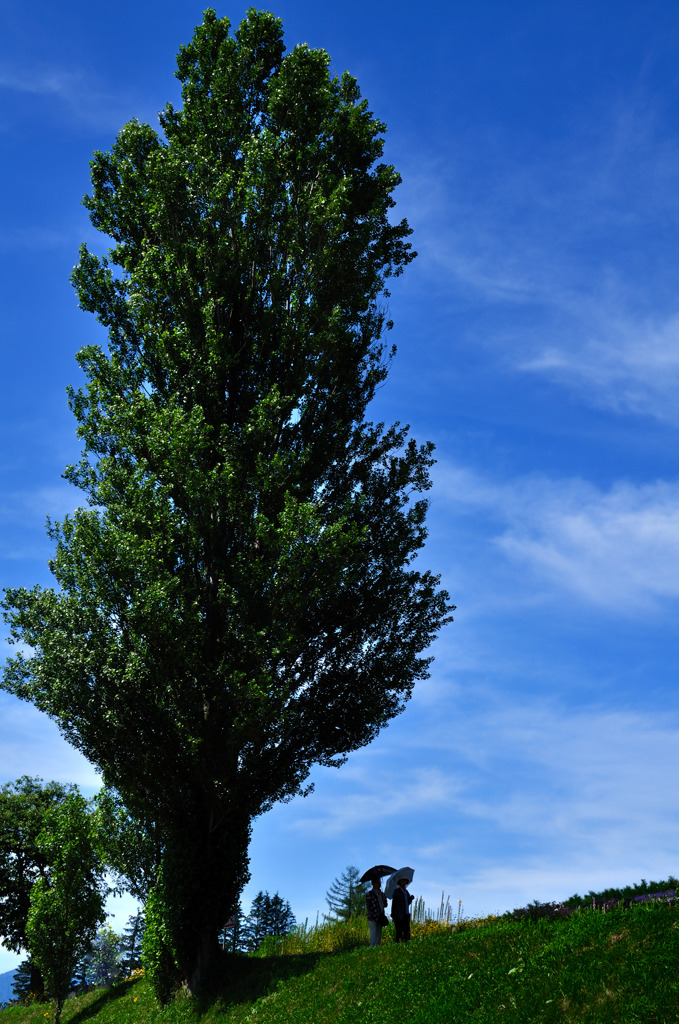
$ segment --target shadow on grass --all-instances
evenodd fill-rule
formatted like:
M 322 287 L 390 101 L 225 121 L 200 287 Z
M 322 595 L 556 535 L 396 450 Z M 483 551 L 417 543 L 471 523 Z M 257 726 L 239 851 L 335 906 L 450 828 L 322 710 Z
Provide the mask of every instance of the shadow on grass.
M 93 998 L 84 1006 L 68 1018 L 68 1024 L 79 1024 L 99 1014 L 106 1005 L 114 1002 L 125 996 L 134 983 L 131 981 L 120 982 L 109 988 L 97 990 L 92 994 Z
M 213 1008 L 225 1008 L 245 1002 L 252 1002 L 272 992 L 280 982 L 312 972 L 321 961 L 334 955 L 328 952 L 311 953 L 260 958 L 225 954 L 210 982 L 195 996 L 195 1009 L 197 1014 L 203 1014 Z
M 334 955 L 328 952 L 313 953 L 260 958 L 241 955 L 223 954 L 211 978 L 191 1000 L 184 1001 L 179 1014 L 181 1018 L 200 1017 L 211 1010 L 220 1011 L 239 1004 L 253 1002 L 274 991 L 280 982 L 312 972 L 320 961 Z M 134 982 L 128 981 L 115 984 L 109 989 L 92 992 L 86 1004 L 66 1019 L 68 1024 L 82 1024 L 97 1016 L 127 995 Z M 176 1019 L 179 1006 L 172 1002 L 166 1009 L 170 1010 L 170 1015 Z M 157 1011 L 162 1014 L 160 1004 Z

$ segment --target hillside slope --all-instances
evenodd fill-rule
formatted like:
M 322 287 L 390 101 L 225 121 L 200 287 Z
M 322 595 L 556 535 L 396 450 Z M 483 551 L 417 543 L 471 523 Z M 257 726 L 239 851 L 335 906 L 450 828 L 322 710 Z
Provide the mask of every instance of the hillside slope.
M 199 1002 L 180 998 L 161 1011 L 145 981 L 128 982 L 69 1001 L 64 1012 L 64 1022 L 96 1024 L 303 1024 L 442 1024 L 563 1022 L 567 1024 L 672 1024 L 679 1021 L 679 907 L 674 902 L 615 909 L 608 913 L 586 910 L 566 919 L 515 922 L 502 919 L 481 928 L 413 940 L 409 945 L 389 945 L 374 949 L 363 947 L 344 953 L 321 953 L 261 958 L 235 958 L 225 961 L 219 988 Z M 46 1024 L 48 1007 L 12 1007 L 3 1011 L 3 1024 Z

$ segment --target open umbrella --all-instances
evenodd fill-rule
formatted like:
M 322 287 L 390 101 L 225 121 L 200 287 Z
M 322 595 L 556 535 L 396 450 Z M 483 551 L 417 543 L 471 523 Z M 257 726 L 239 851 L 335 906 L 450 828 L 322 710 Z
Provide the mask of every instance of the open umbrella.
M 385 865 L 374 865 L 363 874 L 359 880 L 360 883 L 371 881 L 376 878 L 380 878 L 386 875 L 393 873 L 395 869 L 393 867 Z
M 409 883 L 412 881 L 414 874 L 414 869 L 409 867 L 405 867 L 393 872 L 387 881 L 385 888 L 385 895 L 388 899 L 392 899 L 396 888 L 400 879 L 405 877 Z

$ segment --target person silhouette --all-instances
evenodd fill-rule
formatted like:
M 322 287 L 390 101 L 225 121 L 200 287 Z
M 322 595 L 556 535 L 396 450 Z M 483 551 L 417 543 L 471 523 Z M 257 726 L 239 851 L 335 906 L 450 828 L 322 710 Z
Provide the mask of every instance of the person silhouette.
M 383 926 L 388 923 L 385 912 L 387 900 L 381 888 L 381 879 L 376 876 L 371 879 L 372 887 L 365 895 L 370 936 L 370 946 L 380 946 Z
M 408 877 L 400 877 L 393 894 L 391 914 L 395 927 L 395 942 L 410 942 L 410 904 L 415 897 L 407 891 Z

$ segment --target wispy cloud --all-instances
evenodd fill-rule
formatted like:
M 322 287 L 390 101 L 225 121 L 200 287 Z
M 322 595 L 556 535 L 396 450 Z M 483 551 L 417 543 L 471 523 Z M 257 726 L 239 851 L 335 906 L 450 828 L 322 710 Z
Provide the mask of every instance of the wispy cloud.
M 405 158 L 402 206 L 415 229 L 414 242 L 421 254 L 410 282 L 413 288 L 425 285 L 451 312 L 474 309 L 475 315 L 455 323 L 456 339 L 481 347 L 505 369 L 542 375 L 576 393 L 584 402 L 622 413 L 643 414 L 679 425 L 675 396 L 679 378 L 679 267 L 671 240 L 679 227 L 679 201 L 675 184 L 679 170 L 679 145 L 656 96 L 637 90 L 611 100 L 609 108 L 582 112 L 582 121 L 552 140 L 513 138 L 491 125 L 436 140 L 437 154 L 421 152 L 412 167 Z
M 392 772 L 381 768 L 376 770 L 372 766 L 367 777 L 361 767 L 343 772 L 344 785 L 349 794 L 343 800 L 330 802 L 321 807 L 319 801 L 316 812 L 312 817 L 298 816 L 291 826 L 295 831 L 328 837 L 339 836 L 354 828 L 370 823 L 401 817 L 414 806 L 434 812 L 450 805 L 458 785 L 457 781 L 434 767 L 421 768 L 411 776 L 395 783 Z
M 77 91 L 83 88 L 83 75 L 76 72 L 55 69 L 39 72 L 40 71 L 12 70 L 6 66 L 0 68 L 0 88 L 4 88 L 14 91 L 42 95 L 55 95 L 66 99 L 70 102 Z
M 457 815 L 475 817 L 504 836 L 515 834 L 519 840 L 517 851 L 502 864 L 482 854 L 474 864 L 467 855 L 464 884 L 466 898 L 481 900 L 488 909 L 519 905 L 530 899 L 560 899 L 578 891 L 625 884 L 663 872 L 673 860 L 673 851 L 679 838 L 679 823 L 667 803 L 667 782 L 679 768 L 679 723 L 675 717 L 591 708 L 571 709 L 559 703 L 534 702 L 510 708 L 500 705 L 499 696 L 497 705 L 467 722 L 464 732 L 452 737 L 441 734 L 439 746 L 459 767 L 480 750 L 487 751 L 485 788 L 475 773 L 475 791 L 461 796 Z M 432 749 L 438 745 L 434 728 L 428 737 Z
M 676 395 L 679 384 L 679 315 L 674 314 L 664 318 L 649 318 L 639 321 L 630 316 L 626 318 L 611 310 L 601 309 L 590 319 L 587 328 L 583 322 L 583 334 L 587 329 L 591 335 L 578 344 L 546 346 L 536 355 L 519 364 L 519 368 L 534 373 L 539 373 L 583 393 L 592 403 L 620 412 L 631 412 L 653 416 L 679 426 L 679 410 Z
M 14 229 L 5 227 L 0 230 L 0 252 L 8 251 L 15 253 L 20 250 L 35 252 L 64 248 L 68 247 L 69 251 L 74 252 L 81 239 L 83 233 L 71 224 L 62 230 L 33 225 L 23 225 Z
M 656 842 L 668 849 L 679 828 L 679 823 L 667 814 L 666 782 L 679 768 L 679 721 L 674 713 L 666 716 L 629 710 L 614 711 L 598 705 L 571 708 L 559 701 L 537 700 L 516 702 L 508 708 L 500 693 L 485 692 L 483 699 L 484 712 L 466 720 L 464 730 L 454 731 L 430 721 L 426 748 L 460 767 L 470 763 L 482 770 L 473 783 L 481 792 L 460 791 L 455 801 L 462 812 L 490 820 L 506 831 L 566 842 L 573 847 L 587 844 L 595 831 L 603 829 L 609 838 L 598 840 L 606 844 L 618 829 L 630 830 L 635 822 L 653 824 Z M 628 849 L 648 849 L 647 837 L 628 840 Z M 478 786 L 482 775 L 499 780 L 494 790 Z M 511 776 L 504 774 L 507 763 L 515 767 Z M 559 792 L 558 802 L 547 794 Z
M 148 110 L 148 100 L 138 97 L 133 97 L 118 89 L 113 91 L 81 69 L 67 69 L 59 67 L 18 67 L 5 63 L 0 66 L 0 89 L 20 94 L 54 100 L 61 108 L 71 121 L 86 127 L 109 131 L 118 129 L 134 116 L 155 121 L 156 112 Z M 7 111 L 5 116 L 6 128 L 9 123 Z
M 46 515 L 52 518 L 60 518 L 71 512 L 80 505 L 84 504 L 83 496 L 65 481 L 63 485 L 52 487 L 40 487 L 33 490 L 17 490 L 3 495 L 0 501 L 0 522 L 21 522 L 25 524 L 29 519 L 40 525 L 44 524 Z
M 351 757 L 349 774 L 322 778 L 318 794 L 286 811 L 285 833 L 306 835 L 325 847 L 379 851 L 389 864 L 414 864 L 417 873 L 413 889 L 434 907 L 443 889 L 455 899 L 462 898 L 466 912 L 479 915 L 522 905 L 533 899 L 562 899 L 577 891 L 629 884 L 640 878 L 664 877 L 675 858 L 679 822 L 667 803 L 667 781 L 679 771 L 679 721 L 675 715 L 612 710 L 596 705 L 573 708 L 558 700 L 515 700 L 508 707 L 505 694 L 491 689 L 470 697 L 464 710 L 446 698 L 411 730 L 401 722 L 374 747 Z M 498 864 L 498 843 L 504 852 Z
M 679 483 L 661 482 L 637 486 L 622 482 L 606 491 L 580 479 L 554 480 L 538 475 L 507 482 L 496 482 L 462 468 L 443 464 L 436 468 L 436 501 L 454 515 L 467 511 L 484 512 L 492 522 L 492 544 L 498 554 L 532 571 L 532 585 L 570 590 L 590 604 L 624 615 L 654 610 L 679 597 Z

